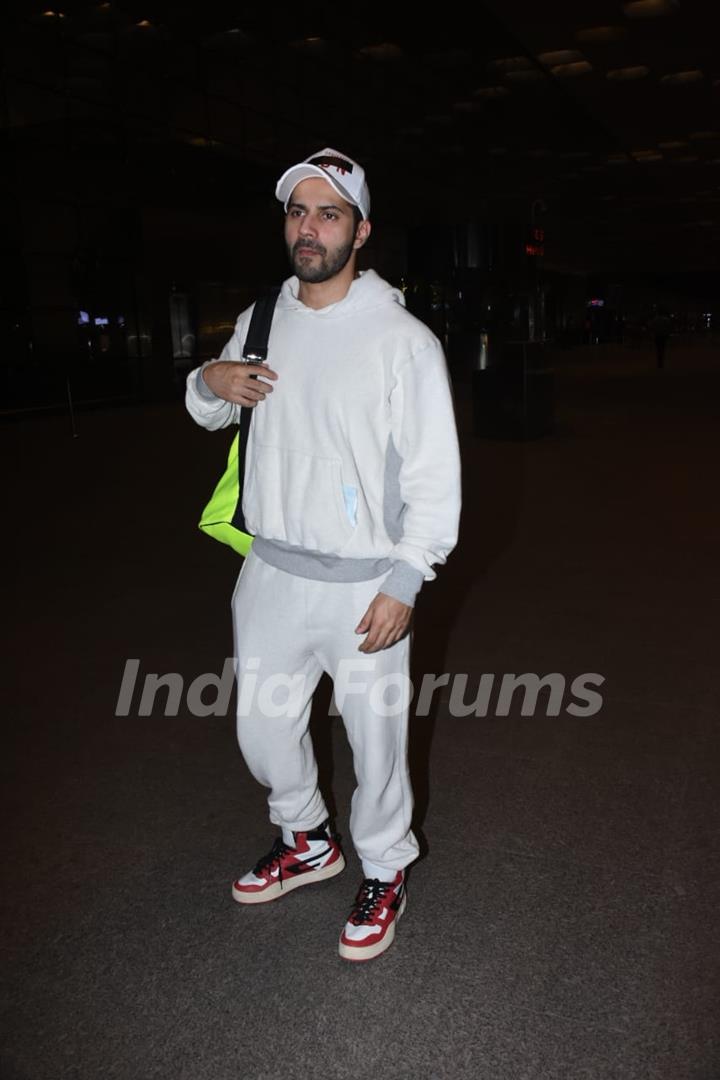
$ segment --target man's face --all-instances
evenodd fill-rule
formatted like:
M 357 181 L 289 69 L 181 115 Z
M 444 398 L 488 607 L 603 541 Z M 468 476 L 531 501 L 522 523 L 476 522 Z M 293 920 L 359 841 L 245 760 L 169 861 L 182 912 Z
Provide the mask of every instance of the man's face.
M 362 225 L 356 230 L 352 206 L 340 197 L 324 179 L 313 177 L 300 182 L 293 191 L 285 219 L 285 238 L 290 259 L 296 276 L 303 282 L 320 283 L 333 278 L 343 270 L 355 251 L 365 240 L 359 240 Z

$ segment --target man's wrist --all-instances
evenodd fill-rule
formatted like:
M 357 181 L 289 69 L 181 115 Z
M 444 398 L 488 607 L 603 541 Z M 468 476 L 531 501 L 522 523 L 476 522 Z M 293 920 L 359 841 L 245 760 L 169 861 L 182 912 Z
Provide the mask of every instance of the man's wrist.
M 394 561 L 393 567 L 379 591 L 413 608 L 418 593 L 424 581 L 424 576 L 422 572 L 403 560 Z
M 218 397 L 210 387 L 204 377 L 205 370 L 214 362 L 209 360 L 201 366 L 196 375 L 196 389 L 199 396 L 208 401 L 217 401 Z

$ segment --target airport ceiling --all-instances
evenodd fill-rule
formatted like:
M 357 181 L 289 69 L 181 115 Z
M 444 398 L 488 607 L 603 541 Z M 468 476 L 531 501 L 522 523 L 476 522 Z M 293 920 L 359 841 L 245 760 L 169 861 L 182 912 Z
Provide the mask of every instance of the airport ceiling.
M 431 9 L 405 3 L 346 5 L 332 3 L 254 4 L 47 0 L 58 8 L 23 2 L 6 41 L 7 128 L 19 154 L 64 146 L 74 161 L 115 160 L 128 170 L 134 162 L 153 197 L 220 206 L 237 205 L 239 196 L 261 199 L 281 170 L 324 145 L 338 146 L 367 164 L 377 216 L 419 225 L 436 220 L 461 221 L 499 212 L 546 214 L 549 258 L 569 268 L 711 269 L 717 266 L 720 189 L 720 5 L 709 0 L 487 0 L 468 5 L 450 0 Z

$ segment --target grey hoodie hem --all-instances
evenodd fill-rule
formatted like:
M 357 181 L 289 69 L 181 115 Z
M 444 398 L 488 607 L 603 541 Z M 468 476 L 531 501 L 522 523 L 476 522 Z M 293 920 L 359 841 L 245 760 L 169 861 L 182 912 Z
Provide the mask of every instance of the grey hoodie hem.
M 290 546 L 281 541 L 268 540 L 261 537 L 255 537 L 252 547 L 253 552 L 264 561 L 278 569 L 298 577 L 329 582 L 355 582 L 371 580 L 387 575 L 381 591 L 411 606 L 424 579 L 422 572 L 401 561 L 395 562 L 386 557 L 376 559 L 344 558 Z

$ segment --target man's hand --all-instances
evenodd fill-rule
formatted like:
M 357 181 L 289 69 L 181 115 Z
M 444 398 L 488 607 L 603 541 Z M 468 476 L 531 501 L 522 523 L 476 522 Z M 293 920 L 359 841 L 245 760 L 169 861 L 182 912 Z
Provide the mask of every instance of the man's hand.
M 212 363 L 205 367 L 200 376 L 215 395 L 229 402 L 252 408 L 265 399 L 266 395 L 272 392 L 273 388 L 265 379 L 274 380 L 278 378 L 277 373 L 263 365 L 220 361 Z
M 394 644 L 403 637 L 407 630 L 411 619 L 413 608 L 394 598 L 380 592 L 375 597 L 355 630 L 357 634 L 368 633 L 366 638 L 358 650 L 367 653 L 379 651 Z

